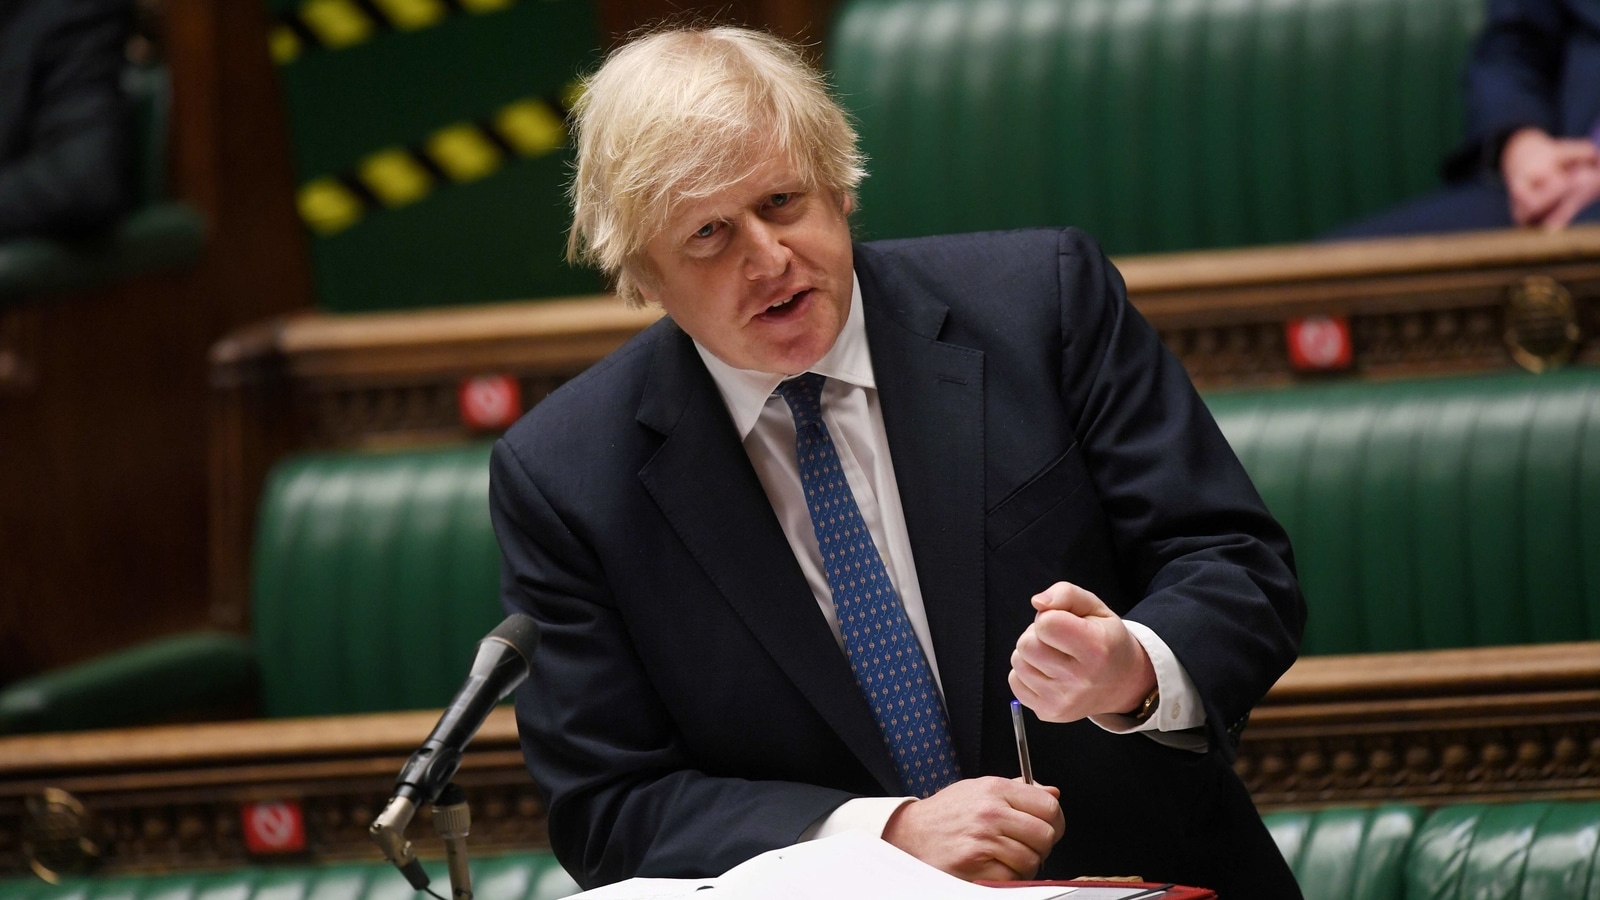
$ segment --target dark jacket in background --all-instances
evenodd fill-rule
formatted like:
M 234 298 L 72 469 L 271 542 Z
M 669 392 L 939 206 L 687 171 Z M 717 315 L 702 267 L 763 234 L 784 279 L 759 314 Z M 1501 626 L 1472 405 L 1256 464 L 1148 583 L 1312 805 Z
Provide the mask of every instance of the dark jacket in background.
M 1456 182 L 1484 173 L 1497 176 L 1500 151 L 1509 136 L 1521 127 L 1534 126 L 1555 137 L 1586 137 L 1600 120 L 1600 0 L 1490 0 L 1485 28 L 1464 74 L 1467 135 L 1465 141 L 1446 166 L 1447 178 Z
M 1509 136 L 1522 127 L 1535 126 L 1560 139 L 1587 136 L 1600 120 L 1600 0 L 1490 0 L 1484 29 L 1463 72 L 1466 134 L 1462 144 L 1443 164 L 1446 188 L 1321 235 L 1321 239 L 1344 240 L 1515 227 L 1508 193 L 1500 173 L 1500 155 Z M 1592 203 L 1574 216 L 1574 224 L 1600 222 L 1600 204 Z
M 119 82 L 125 64 L 124 47 L 131 25 L 130 0 L 0 0 L 0 240 L 32 236 L 79 236 L 109 227 L 132 201 L 133 152 L 130 115 Z

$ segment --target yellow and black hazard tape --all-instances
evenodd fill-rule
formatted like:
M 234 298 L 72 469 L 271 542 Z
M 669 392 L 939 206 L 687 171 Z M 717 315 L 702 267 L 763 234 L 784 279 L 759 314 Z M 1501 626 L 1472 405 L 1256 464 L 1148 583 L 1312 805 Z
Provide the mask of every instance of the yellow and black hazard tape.
M 363 44 L 384 33 L 421 30 L 437 26 L 456 14 L 497 12 L 515 5 L 521 0 L 305 0 L 296 7 L 277 15 L 269 34 L 269 45 L 273 59 L 281 65 L 293 62 L 310 50 L 339 50 Z
M 371 212 L 414 204 L 442 186 L 474 182 L 492 174 L 514 159 L 533 159 L 558 150 L 567 144 L 565 120 L 575 85 L 560 99 L 524 98 L 504 106 L 484 120 L 454 123 L 437 130 L 415 145 L 386 147 L 369 154 L 345 171 L 312 180 L 299 188 L 297 200 L 300 215 L 313 232 L 327 237 L 350 228 Z

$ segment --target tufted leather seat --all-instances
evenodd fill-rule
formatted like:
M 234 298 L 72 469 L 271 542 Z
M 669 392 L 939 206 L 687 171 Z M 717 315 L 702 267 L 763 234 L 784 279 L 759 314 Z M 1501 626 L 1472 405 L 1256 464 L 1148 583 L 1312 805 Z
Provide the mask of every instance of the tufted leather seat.
M 489 443 L 455 447 L 384 453 L 333 453 L 296 456 L 274 469 L 264 490 L 253 563 L 253 626 L 260 668 L 262 712 L 269 716 L 299 716 L 444 706 L 464 679 L 476 642 L 502 618 L 498 604 L 499 554 L 487 508 Z
M 857 118 L 872 174 L 862 185 L 858 224 L 869 237 L 894 237 L 1037 225 L 1079 224 L 1119 254 L 1299 240 L 1437 185 L 1438 162 L 1460 137 L 1458 69 L 1482 17 L 1483 0 L 1321 0 L 1312 3 L 1209 0 L 849 0 L 841 4 L 828 40 L 828 61 L 841 97 Z
M 1403 895 L 1407 849 L 1424 815 L 1419 807 L 1405 805 L 1390 805 L 1376 808 L 1345 808 L 1277 813 L 1264 817 L 1269 829 L 1300 884 L 1307 900 L 1399 900 Z
M 1267 503 L 1291 534 L 1310 612 L 1303 652 L 1308 654 L 1420 649 L 1600 639 L 1600 370 L 1576 368 L 1539 376 L 1509 374 L 1389 383 L 1335 383 L 1291 389 L 1212 394 L 1206 399 Z M 442 706 L 458 686 L 476 641 L 498 621 L 498 552 L 486 507 L 488 444 L 379 453 L 325 453 L 295 457 L 276 468 L 264 491 L 254 562 L 253 623 L 262 712 L 278 717 Z M 91 726 L 74 712 L 103 710 L 92 680 L 75 671 L 56 674 L 0 692 L 0 731 Z M 158 684 L 207 688 L 224 680 L 183 675 L 185 660 L 172 657 Z M 237 670 L 240 653 L 225 658 Z
M 1521 373 L 1375 384 L 1341 383 L 1284 390 L 1213 394 L 1206 400 L 1266 502 L 1291 535 L 1310 614 L 1302 652 L 1310 654 L 1502 645 L 1600 638 L 1600 370 L 1575 368 L 1538 377 Z
M 1274 813 L 1264 819 L 1294 872 L 1308 900 L 1462 900 L 1481 897 L 1497 900 L 1600 900 L 1600 802 L 1557 801 L 1498 805 L 1470 804 L 1444 805 L 1425 815 L 1415 806 L 1392 805 L 1369 809 L 1336 809 Z
M 1511 898 L 1515 900 L 1600 900 L 1600 802 L 1550 802 L 1495 806 L 1472 804 L 1442 807 L 1429 816 L 1413 840 L 1406 866 L 1406 897 L 1452 900 L 1470 898 Z

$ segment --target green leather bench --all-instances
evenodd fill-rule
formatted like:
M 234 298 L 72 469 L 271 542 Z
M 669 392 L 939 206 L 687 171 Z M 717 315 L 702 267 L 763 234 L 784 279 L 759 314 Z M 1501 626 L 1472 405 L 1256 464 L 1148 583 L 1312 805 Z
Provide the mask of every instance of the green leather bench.
M 1396 805 L 1363 809 L 1343 808 L 1270 814 L 1264 818 L 1308 900 L 1467 900 L 1600 900 L 1600 802 L 1560 801 L 1503 805 L 1464 804 L 1442 806 L 1427 814 L 1416 806 Z
M 1207 400 L 1266 500 L 1291 533 L 1310 614 L 1304 646 L 1307 655 L 1600 639 L 1600 369 L 1576 368 L 1539 376 L 1517 373 L 1392 383 L 1334 383 L 1283 390 L 1212 394 Z M 88 664 L 118 671 L 131 705 L 158 693 L 179 710 L 192 694 L 257 683 L 259 711 L 268 716 L 314 715 L 442 706 L 461 683 L 475 642 L 497 622 L 498 554 L 487 511 L 487 443 L 457 447 L 377 453 L 329 453 L 294 457 L 275 469 L 265 489 L 254 554 L 253 639 L 235 635 L 188 636 L 130 652 L 147 654 L 137 667 L 124 654 Z M 79 669 L 46 674 L 0 692 L 0 733 L 105 726 L 107 716 L 150 709 L 99 702 L 104 679 Z
M 1600 369 L 1575 368 L 1544 375 L 1510 374 L 1374 384 L 1346 382 L 1284 390 L 1213 394 L 1206 400 L 1268 505 L 1289 531 L 1310 612 L 1302 653 L 1313 654 L 1484 646 L 1600 639 Z
M 1269 506 L 1290 532 L 1310 610 L 1305 653 L 1343 653 L 1600 639 L 1600 370 L 1576 368 L 1538 376 L 1521 373 L 1373 384 L 1347 382 L 1279 390 L 1211 394 L 1207 401 Z M 268 484 L 255 553 L 255 641 L 261 664 L 263 709 L 270 715 L 307 715 L 442 704 L 459 681 L 472 642 L 497 621 L 498 556 L 487 512 L 487 444 L 454 449 L 299 457 L 277 468 Z
M 827 63 L 841 98 L 856 116 L 872 175 L 863 183 L 857 224 L 866 237 L 897 237 L 998 228 L 1070 224 L 1082 226 L 1117 254 L 1296 241 L 1437 186 L 1439 162 L 1462 136 L 1458 70 L 1482 19 L 1484 0 L 1142 0 L 845 0 L 838 9 L 827 43 Z

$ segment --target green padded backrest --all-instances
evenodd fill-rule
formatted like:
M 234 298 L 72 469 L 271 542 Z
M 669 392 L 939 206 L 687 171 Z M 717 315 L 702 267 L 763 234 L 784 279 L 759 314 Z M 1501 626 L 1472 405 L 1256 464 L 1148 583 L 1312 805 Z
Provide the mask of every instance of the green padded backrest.
M 34 877 L 0 881 L 0 900 L 414 900 L 422 895 L 414 891 L 391 865 L 380 862 L 314 866 L 299 865 L 242 868 L 212 873 L 147 876 L 138 875 L 66 879 L 54 886 Z M 578 887 L 550 854 L 530 853 L 471 860 L 475 900 L 555 900 L 578 892 Z M 441 863 L 425 863 L 436 891 L 449 897 L 449 879 Z
M 1408 805 L 1388 805 L 1376 808 L 1335 808 L 1313 811 L 1278 812 L 1262 817 L 1308 900 L 1400 900 L 1403 896 L 1406 850 L 1423 816 L 1420 808 Z
M 1070 224 L 1086 228 L 1116 254 L 1298 240 L 1436 185 L 1439 160 L 1461 138 L 1459 68 L 1482 17 L 1483 0 L 845 0 L 830 33 L 828 62 L 841 97 L 857 117 L 871 175 L 862 186 L 858 224 L 868 237 L 896 237 L 996 228 Z
M 592 0 L 264 0 L 274 21 L 271 43 L 287 105 L 301 214 L 308 224 L 319 306 L 339 311 L 455 304 L 589 293 L 602 289 L 598 275 L 564 264 L 567 211 L 564 190 L 572 158 L 563 121 L 579 75 L 596 61 L 601 41 Z
M 1497 645 L 1600 639 L 1600 369 L 1575 368 L 1545 375 L 1512 374 L 1387 383 L 1343 383 L 1270 391 L 1211 394 L 1206 400 L 1268 505 L 1290 533 L 1310 613 L 1302 652 L 1315 654 Z
M 260 659 L 263 713 L 270 716 L 300 716 L 444 706 L 465 678 L 477 642 L 502 618 L 498 603 L 499 554 L 488 512 L 488 442 L 457 447 L 382 453 L 329 453 L 293 457 L 272 470 L 264 490 L 253 560 L 253 627 Z
M 1505 805 L 1464 805 L 1440 807 L 1427 818 L 1414 840 L 1406 867 L 1407 898 L 1427 900 L 1600 900 L 1600 802 L 1558 802 Z

